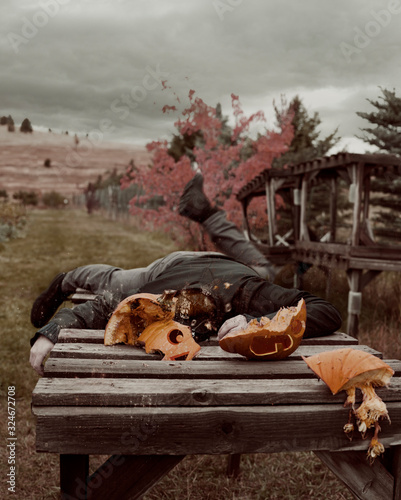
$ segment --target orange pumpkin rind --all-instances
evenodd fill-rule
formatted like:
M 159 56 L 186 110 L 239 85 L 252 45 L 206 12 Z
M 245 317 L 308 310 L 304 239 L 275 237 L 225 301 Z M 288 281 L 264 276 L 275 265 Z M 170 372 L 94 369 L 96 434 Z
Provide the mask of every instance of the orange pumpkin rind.
M 249 359 L 261 359 L 265 360 L 274 359 L 284 359 L 294 352 L 299 346 L 302 340 L 306 324 L 306 307 L 304 299 L 301 299 L 295 307 L 284 308 L 280 309 L 273 319 L 262 317 L 259 321 L 256 319 L 251 320 L 245 329 L 239 332 L 229 333 L 222 338 L 219 342 L 221 348 L 228 352 L 234 352 L 242 355 Z
M 364 438 L 368 429 L 374 427 L 375 431 L 368 449 L 368 457 L 371 462 L 384 452 L 384 446 L 378 441 L 378 434 L 380 430 L 379 420 L 386 419 L 391 423 L 385 403 L 381 399 L 375 392 L 374 387 L 387 386 L 394 372 L 388 364 L 373 355 L 357 349 L 345 348 L 320 353 L 307 358 L 303 357 L 308 366 L 320 379 L 324 381 L 334 395 L 343 390 L 348 394 L 344 406 L 351 406 L 349 421 L 344 427 L 344 431 L 349 437 L 354 429 L 351 419 L 353 414 L 356 420 L 359 431 Z M 356 388 L 360 389 L 363 395 L 363 401 L 359 407 L 355 408 L 355 396 Z
M 137 340 L 142 332 L 147 326 L 155 321 L 160 321 L 174 318 L 174 307 L 170 304 L 166 305 L 159 300 L 162 295 L 158 295 L 147 293 L 142 293 L 129 296 L 121 302 L 120 302 L 110 318 L 106 326 L 104 340 L 104 345 L 112 345 L 118 343 L 123 343 L 131 345 L 135 345 Z
M 176 301 L 169 291 L 162 295 L 157 295 L 146 293 L 132 295 L 123 300 L 117 307 L 110 318 L 105 330 L 104 345 L 111 345 L 122 343 L 144 347 L 147 353 L 154 352 L 160 352 L 164 354 L 163 360 L 172 360 L 179 359 L 191 360 L 199 352 L 200 347 L 193 338 L 191 328 L 174 321 Z
M 163 360 L 174 360 L 179 359 L 191 360 L 198 353 L 201 348 L 194 340 L 192 336 L 192 332 L 189 327 L 172 320 L 158 321 L 151 324 L 143 331 L 138 340 L 137 343 L 144 346 L 147 353 L 156 352 L 162 352 L 164 355 Z

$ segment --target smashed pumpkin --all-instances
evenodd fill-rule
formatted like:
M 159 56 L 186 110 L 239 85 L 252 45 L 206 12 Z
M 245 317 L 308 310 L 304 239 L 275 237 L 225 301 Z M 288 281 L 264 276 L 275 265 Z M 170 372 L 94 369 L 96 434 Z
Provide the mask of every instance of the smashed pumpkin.
M 143 345 L 147 353 L 156 352 L 162 352 L 164 355 L 163 360 L 173 360 L 180 359 L 191 360 L 198 353 L 201 348 L 193 339 L 191 329 L 187 326 L 181 324 L 172 320 L 167 321 L 158 321 L 151 324 L 143 331 L 138 340 L 138 344 Z
M 375 427 L 375 432 L 368 449 L 368 456 L 371 461 L 384 452 L 384 446 L 378 441 L 378 434 L 380 430 L 379 419 L 385 419 L 390 420 L 385 403 L 381 399 L 375 392 L 374 386 L 387 386 L 394 373 L 390 366 L 376 356 L 357 349 L 345 348 L 320 353 L 303 359 L 319 378 L 325 382 L 334 395 L 344 390 L 348 393 L 344 406 L 351 406 L 348 423 L 344 427 L 344 431 L 348 436 L 353 432 L 352 415 L 356 418 L 359 431 L 364 438 L 368 428 Z M 355 409 L 355 399 L 356 387 L 362 391 L 363 401 L 359 407 Z
M 264 316 L 260 320 L 256 319 L 251 320 L 243 331 L 226 334 L 219 342 L 221 348 L 229 352 L 234 352 L 242 355 L 249 359 L 284 359 L 294 352 L 300 345 L 305 330 L 306 322 L 306 307 L 304 299 L 301 299 L 295 307 L 282 308 L 277 313 L 272 320 Z
M 193 358 L 200 348 L 193 338 L 191 328 L 173 320 L 177 310 L 177 300 L 175 291 L 167 291 L 162 295 L 158 295 L 146 293 L 136 294 L 128 297 L 121 302 L 113 313 L 105 329 L 104 344 L 109 345 L 120 343 L 143 346 L 148 353 L 159 351 L 164 354 L 164 360 L 173 360 L 179 358 L 189 360 Z
M 105 330 L 104 345 L 112 345 L 118 343 L 123 343 L 131 345 L 135 345 L 137 340 L 146 327 L 156 321 L 171 320 L 174 316 L 174 304 L 168 300 L 163 300 L 161 295 L 145 293 L 131 295 L 119 303 L 109 320 Z

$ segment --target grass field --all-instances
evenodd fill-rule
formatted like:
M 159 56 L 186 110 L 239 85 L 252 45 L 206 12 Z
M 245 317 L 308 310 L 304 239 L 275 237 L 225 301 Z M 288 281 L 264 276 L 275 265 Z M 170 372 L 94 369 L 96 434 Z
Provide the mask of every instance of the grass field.
M 16 499 L 58 499 L 58 457 L 51 454 L 36 454 L 35 449 L 35 425 L 30 409 L 31 394 L 38 378 L 29 365 L 29 341 L 35 330 L 29 322 L 30 309 L 33 301 L 56 273 L 89 263 L 108 263 L 126 268 L 142 266 L 176 248 L 164 235 L 143 233 L 124 223 L 107 220 L 96 214 L 91 216 L 82 211 L 48 211 L 34 211 L 30 215 L 25 238 L 12 240 L 0 246 L 0 280 L 1 286 L 0 303 L 1 334 L 0 373 L 1 420 L 0 434 L 3 445 L 7 436 L 6 397 L 8 385 L 15 386 L 17 401 L 17 493 L 8 495 Z M 146 500 L 167 499 L 238 499 L 326 499 L 335 500 L 352 498 L 349 492 L 312 453 L 288 453 L 276 455 L 246 455 L 242 457 L 240 476 L 236 481 L 225 477 L 226 457 L 215 456 L 188 457 L 146 496 Z M 391 333 L 381 320 L 380 309 L 372 312 L 368 324 L 372 326 L 375 338 L 369 338 L 369 332 L 363 326 L 364 341 L 374 340 L 377 349 L 390 348 L 387 339 L 398 335 L 397 328 Z M 398 302 L 398 312 L 394 309 L 389 320 L 392 326 L 399 324 L 399 280 L 390 280 L 391 292 L 386 289 L 386 280 L 380 286 L 384 308 L 388 306 L 385 294 L 392 298 L 392 308 Z M 3 476 L 0 483 L 0 498 L 8 497 L 5 473 L 8 469 L 5 453 L 1 453 L 0 466 Z M 340 285 L 333 284 L 333 297 L 341 303 L 343 293 L 337 290 Z M 368 300 L 378 302 L 374 293 L 368 291 Z M 94 457 L 90 467 L 94 467 L 103 457 Z M 398 296 L 394 298 L 394 290 L 398 285 Z M 311 273 L 309 287 L 315 279 Z

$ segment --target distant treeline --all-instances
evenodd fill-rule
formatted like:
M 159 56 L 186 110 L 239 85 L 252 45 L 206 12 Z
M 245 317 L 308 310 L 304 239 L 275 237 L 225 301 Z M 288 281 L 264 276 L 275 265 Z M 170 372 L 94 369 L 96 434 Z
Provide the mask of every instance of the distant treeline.
M 5 115 L 0 117 L 0 125 L 3 126 L 7 126 L 9 132 L 15 132 L 15 123 L 11 115 L 5 116 Z M 22 122 L 20 128 L 20 132 L 27 133 L 32 133 L 33 129 L 30 120 L 26 117 Z

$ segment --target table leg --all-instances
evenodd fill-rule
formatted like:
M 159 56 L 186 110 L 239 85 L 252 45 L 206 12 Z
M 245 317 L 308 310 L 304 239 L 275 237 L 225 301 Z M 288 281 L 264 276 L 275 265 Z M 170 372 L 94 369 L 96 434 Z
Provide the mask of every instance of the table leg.
M 141 498 L 149 489 L 180 462 L 186 456 L 163 455 L 143 456 L 121 455 L 114 455 L 107 460 L 93 475 L 89 477 L 87 486 L 88 500 L 108 500 L 112 498 L 117 498 L 120 500 L 133 500 Z
M 89 455 L 80 455 L 62 454 L 60 457 L 60 491 L 62 500 L 86 500 L 86 484 L 89 471 Z
M 393 453 L 391 471 L 393 475 L 394 479 L 394 485 L 393 500 L 397 500 L 401 498 L 401 446 L 396 446 L 392 449 Z
M 394 481 L 393 477 L 383 464 L 377 458 L 371 465 L 366 458 L 366 451 L 360 451 L 333 452 L 325 451 L 315 451 L 314 453 L 343 481 L 357 499 L 362 500 L 388 500 L 393 498 L 394 486 Z
M 240 470 L 240 464 L 241 454 L 232 454 L 228 456 L 227 471 L 227 476 L 230 477 L 235 478 L 239 476 Z

